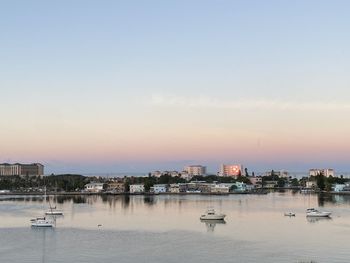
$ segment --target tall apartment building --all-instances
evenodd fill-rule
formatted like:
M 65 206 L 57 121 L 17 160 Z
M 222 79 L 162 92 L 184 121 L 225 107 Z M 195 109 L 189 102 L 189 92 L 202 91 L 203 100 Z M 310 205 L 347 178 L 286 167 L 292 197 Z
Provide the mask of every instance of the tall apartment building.
M 222 164 L 220 168 L 220 173 L 219 171 L 220 176 L 231 176 L 236 178 L 243 174 L 243 166 L 239 164 L 229 164 L 231 165 Z
M 309 172 L 309 176 L 317 176 L 318 174 L 322 174 L 326 177 L 332 176 L 333 177 L 335 176 L 334 169 L 329 169 L 329 168 L 327 169 L 310 169 Z
M 4 164 L 0 164 L 0 176 L 16 176 L 14 175 L 21 176 L 40 176 L 44 175 L 44 167 L 43 165 L 39 163 L 27 164 L 23 164 L 17 163 L 13 164 L 3 163 Z
M 206 174 L 206 167 L 201 165 L 188 165 L 190 166 L 185 166 L 184 169 L 188 174 L 188 175 L 193 176 L 201 176 Z

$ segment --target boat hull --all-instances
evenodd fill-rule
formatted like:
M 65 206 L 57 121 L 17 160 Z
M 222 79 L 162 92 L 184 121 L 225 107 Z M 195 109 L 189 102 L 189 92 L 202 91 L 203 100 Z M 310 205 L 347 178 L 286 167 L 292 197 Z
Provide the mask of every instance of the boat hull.
M 63 212 L 59 211 L 54 211 L 50 212 L 52 211 L 48 211 L 44 213 L 47 215 L 63 215 Z
M 331 214 L 331 212 L 320 212 L 314 213 L 310 212 L 312 213 L 307 213 L 307 215 L 305 216 L 310 217 L 329 217 Z
M 48 228 L 49 227 L 53 227 L 53 224 L 40 224 L 32 223 L 31 226 L 34 227 L 44 227 Z
M 202 220 L 224 220 L 224 219 L 226 215 L 220 214 L 218 215 L 203 215 L 199 218 Z

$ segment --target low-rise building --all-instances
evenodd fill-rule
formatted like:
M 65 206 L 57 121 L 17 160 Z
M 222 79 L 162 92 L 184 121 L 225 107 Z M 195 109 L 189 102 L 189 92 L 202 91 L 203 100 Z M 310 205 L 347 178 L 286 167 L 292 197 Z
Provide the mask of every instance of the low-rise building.
M 187 191 L 187 184 L 180 183 L 178 184 L 170 184 L 169 191 L 169 192 L 174 193 L 183 193 Z
M 211 186 L 210 191 L 212 193 L 229 193 L 230 191 L 230 187 L 226 185 L 222 184 L 215 184 Z
M 150 188 L 150 192 L 157 193 L 166 193 L 168 188 L 166 184 L 156 184 Z
M 142 193 L 146 190 L 145 189 L 143 184 L 133 184 L 131 185 L 130 186 L 130 193 Z
M 346 186 L 345 184 L 334 184 L 332 187 L 333 191 L 336 192 L 340 192 L 345 191 L 343 190 L 347 187 Z
M 264 183 L 264 187 L 267 188 L 274 188 L 278 186 L 278 181 L 265 181 Z
M 84 188 L 85 188 L 85 191 L 95 193 L 102 192 L 104 189 L 104 185 L 103 183 L 99 183 L 91 182 L 93 183 L 86 184 Z
M 242 182 L 235 182 L 233 185 L 233 187 L 230 187 L 234 189 L 234 191 L 239 192 L 243 192 L 247 191 L 247 184 L 246 184 Z
M 317 186 L 316 182 L 314 181 L 307 181 L 305 185 L 307 189 L 308 188 L 316 188 Z
M 262 177 L 258 176 L 254 177 L 256 176 L 252 177 L 248 177 L 248 178 L 253 186 L 256 188 L 261 188 L 262 186 Z
M 211 187 L 213 184 L 208 183 L 204 181 L 191 181 L 193 182 L 187 183 L 187 191 L 190 192 L 195 192 L 210 193 L 211 191 Z
M 125 191 L 125 186 L 124 182 L 119 182 L 115 181 L 117 182 L 110 182 L 107 184 L 107 188 L 106 191 L 117 193 L 124 193 Z

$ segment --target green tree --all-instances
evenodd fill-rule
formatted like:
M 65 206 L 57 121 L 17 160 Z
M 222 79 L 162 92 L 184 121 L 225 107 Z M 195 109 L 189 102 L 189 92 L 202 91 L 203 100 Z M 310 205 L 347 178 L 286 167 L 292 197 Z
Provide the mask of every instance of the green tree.
M 323 191 L 324 189 L 325 191 L 325 178 L 323 174 L 324 173 L 320 173 L 316 176 L 316 180 L 317 186 L 318 188 Z

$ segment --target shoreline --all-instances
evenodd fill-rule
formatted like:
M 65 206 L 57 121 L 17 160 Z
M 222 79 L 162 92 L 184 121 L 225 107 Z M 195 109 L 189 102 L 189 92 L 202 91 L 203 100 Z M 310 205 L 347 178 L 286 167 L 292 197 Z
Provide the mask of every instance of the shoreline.
M 80 195 L 91 196 L 97 195 L 102 196 L 146 196 L 169 195 L 202 195 L 217 196 L 240 195 L 264 195 L 270 192 L 274 192 L 284 190 L 301 190 L 298 188 L 292 188 L 277 188 L 273 189 L 269 188 L 262 188 L 257 191 L 245 192 L 238 192 L 220 193 L 200 192 L 202 193 L 189 192 L 173 193 L 169 192 L 161 193 L 152 193 L 148 192 L 138 193 L 123 192 L 119 193 L 101 192 L 47 192 L 46 195 L 51 196 L 53 195 L 58 196 L 76 196 Z M 9 192 L 7 193 L 0 193 L 0 196 L 42 196 L 46 194 L 42 192 Z M 350 191 L 337 192 L 331 191 L 332 192 L 318 191 L 314 191 L 307 194 L 315 194 L 338 195 L 350 195 Z

